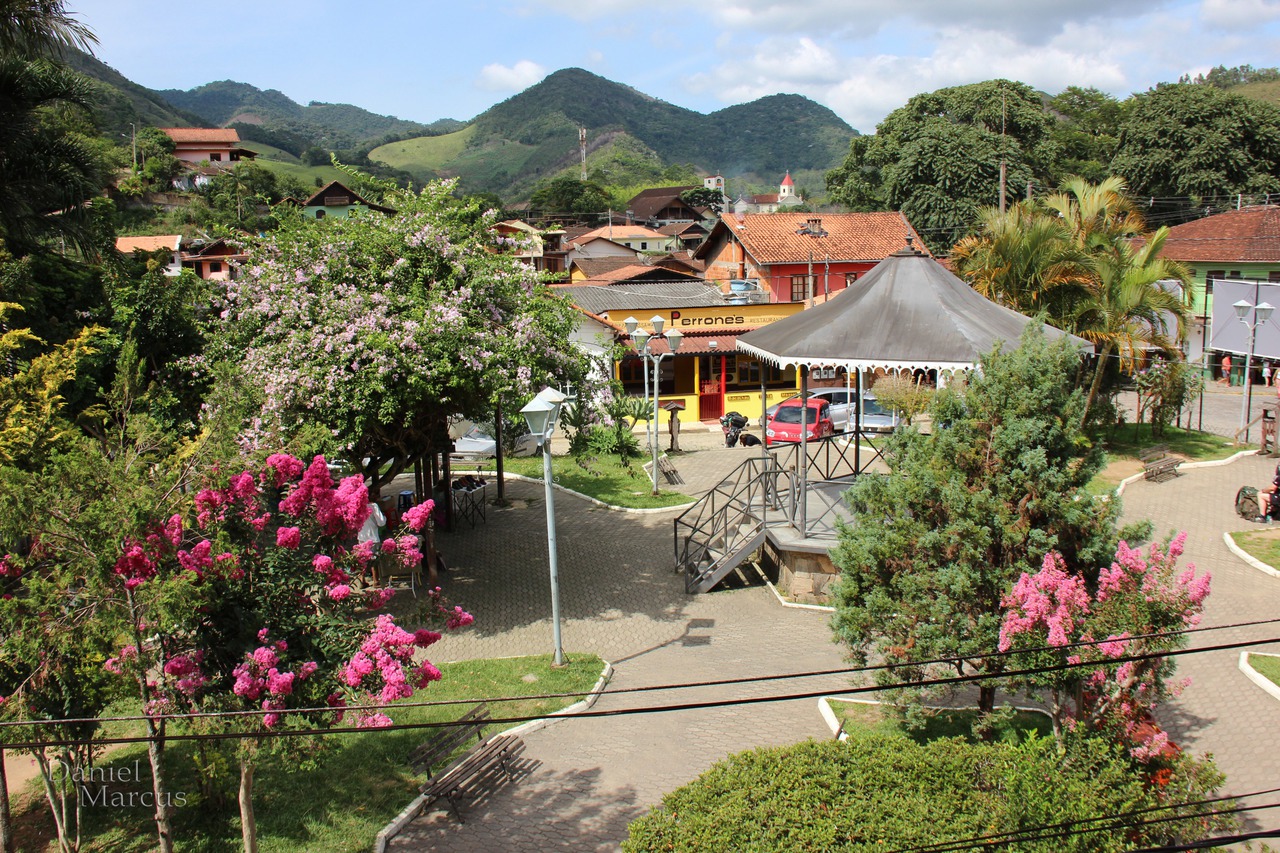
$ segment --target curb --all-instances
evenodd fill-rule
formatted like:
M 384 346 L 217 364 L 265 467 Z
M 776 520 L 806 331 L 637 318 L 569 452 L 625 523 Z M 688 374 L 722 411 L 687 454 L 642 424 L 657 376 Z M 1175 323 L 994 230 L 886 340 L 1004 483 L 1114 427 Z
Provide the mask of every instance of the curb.
M 538 730 L 556 721 L 554 718 L 572 715 L 590 708 L 595 702 L 614 672 L 612 665 L 606 661 L 600 676 L 596 683 L 586 697 L 578 702 L 538 720 L 532 720 L 498 734 L 497 736 L 514 736 Z M 399 833 L 422 812 L 427 804 L 426 796 L 420 794 L 382 829 L 376 837 L 373 849 L 375 853 L 385 853 L 390 840 Z
M 1229 531 L 1224 531 L 1223 540 L 1227 548 L 1236 556 L 1253 568 L 1274 577 L 1280 577 L 1280 571 L 1247 553 L 1236 544 Z
M 551 487 L 584 500 L 598 507 L 617 512 L 628 514 L 644 515 L 664 513 L 678 510 L 683 511 L 693 506 L 695 502 L 655 508 L 630 508 L 609 504 L 553 482 Z M 504 472 L 504 478 L 530 483 L 543 484 L 543 480 L 539 478 L 534 478 L 519 474 Z M 482 471 L 478 474 L 497 477 L 496 471 Z
M 1257 455 L 1257 450 L 1244 450 L 1224 459 L 1200 462 L 1188 462 L 1180 464 L 1178 468 L 1190 470 L 1202 468 L 1218 467 L 1230 464 L 1244 457 Z M 1124 479 L 1120 482 L 1114 491 L 1115 495 L 1122 496 L 1124 490 L 1129 484 L 1141 480 L 1145 477 L 1145 473 L 1140 472 Z
M 789 601 L 782 596 L 771 581 L 766 580 L 766 584 L 777 600 L 779 604 L 784 607 L 835 613 L 835 607 L 827 605 L 819 605 L 799 603 Z
M 1274 698 L 1280 701 L 1280 687 L 1269 679 L 1257 672 L 1248 662 L 1248 654 L 1267 654 L 1256 652 L 1246 652 L 1242 651 L 1239 657 L 1238 668 L 1244 673 L 1247 678 Z M 1280 657 L 1280 655 L 1268 654 L 1269 657 Z

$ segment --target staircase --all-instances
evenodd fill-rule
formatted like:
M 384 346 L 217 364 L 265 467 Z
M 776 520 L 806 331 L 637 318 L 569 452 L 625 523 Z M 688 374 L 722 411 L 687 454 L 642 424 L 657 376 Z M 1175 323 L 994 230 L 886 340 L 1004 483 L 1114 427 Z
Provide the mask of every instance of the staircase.
M 782 509 L 778 487 L 780 479 L 787 476 L 771 455 L 763 458 L 753 456 L 675 520 L 675 552 L 676 570 L 685 573 L 687 593 L 708 592 L 764 543 L 769 512 Z

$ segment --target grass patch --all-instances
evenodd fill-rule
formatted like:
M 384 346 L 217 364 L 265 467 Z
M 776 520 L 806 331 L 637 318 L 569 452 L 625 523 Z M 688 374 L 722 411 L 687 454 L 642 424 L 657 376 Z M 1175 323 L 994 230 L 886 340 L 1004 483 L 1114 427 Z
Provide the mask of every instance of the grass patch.
M 261 850 L 277 853 L 353 853 L 371 850 L 376 834 L 413 799 L 421 782 L 405 762 L 410 751 L 430 735 L 428 730 L 378 730 L 316 738 L 289 738 L 261 751 L 255 775 L 255 810 Z M 456 719 L 472 706 L 475 697 L 528 696 L 551 693 L 581 693 L 590 689 L 599 677 L 603 662 L 593 655 L 570 655 L 564 668 L 552 668 L 550 656 L 469 661 L 442 665 L 443 679 L 419 694 L 419 701 L 461 700 L 462 704 L 391 710 L 395 723 L 437 722 Z M 169 792 L 183 792 L 186 803 L 174 811 L 174 833 L 179 851 L 239 851 L 241 846 L 236 790 L 238 774 L 233 741 L 221 741 L 211 754 L 221 772 L 208 796 L 202 793 L 194 762 L 195 748 L 190 742 L 171 742 L 166 749 Z M 135 808 L 86 808 L 85 851 L 147 851 L 156 847 L 152 811 L 140 805 Z M 114 784 L 111 791 L 151 789 L 145 745 L 137 744 L 115 750 L 98 763 L 105 769 L 141 767 L 144 780 L 136 785 Z M 544 715 L 577 702 L 577 697 L 551 699 L 517 699 L 490 705 L 492 717 Z M 19 818 L 29 823 L 41 821 L 44 815 L 33 813 Z M 32 811 L 46 808 L 41 798 L 31 804 Z
M 1251 556 L 1265 564 L 1272 566 L 1280 566 L 1280 528 L 1276 529 L 1262 529 L 1234 532 L 1230 534 L 1235 544 Z
M 1213 461 L 1227 458 L 1240 450 L 1239 446 L 1224 438 L 1205 432 L 1184 430 L 1173 426 L 1166 427 L 1159 439 L 1152 438 L 1150 425 L 1125 423 L 1100 438 L 1109 455 L 1136 458 L 1142 449 L 1158 445 L 1167 445 L 1171 454 L 1184 457 L 1189 461 Z
M 1250 653 L 1247 659 L 1249 664 L 1253 669 L 1276 685 L 1280 687 L 1280 656 L 1264 654 Z
M 837 719 L 843 724 L 845 731 L 859 729 L 876 733 L 905 736 L 921 744 L 938 739 L 959 737 L 977 743 L 972 730 L 979 715 L 977 709 L 929 709 L 926 714 L 923 727 L 908 726 L 904 715 L 894 705 L 861 703 L 829 700 Z M 997 712 L 993 718 L 994 735 L 996 740 L 1004 742 L 1016 742 L 1033 733 L 1040 737 L 1050 737 L 1052 732 L 1049 717 L 1043 713 L 1015 710 L 1011 712 Z
M 642 467 L 645 459 L 632 459 L 630 468 L 624 468 L 616 456 L 581 458 L 569 456 L 555 456 L 552 461 L 554 483 L 611 505 L 632 508 L 663 508 L 690 503 L 693 499 L 686 494 L 660 489 L 658 497 L 652 496 L 652 480 Z M 536 457 L 504 459 L 504 467 L 506 471 L 541 480 L 543 472 L 542 458 Z M 491 461 L 486 467 L 492 469 Z M 457 470 L 466 470 L 464 465 Z
M 420 178 L 431 177 L 443 167 L 458 158 L 465 150 L 477 130 L 474 124 L 452 133 L 437 136 L 421 137 L 389 143 L 373 149 L 369 154 L 370 159 L 411 173 Z

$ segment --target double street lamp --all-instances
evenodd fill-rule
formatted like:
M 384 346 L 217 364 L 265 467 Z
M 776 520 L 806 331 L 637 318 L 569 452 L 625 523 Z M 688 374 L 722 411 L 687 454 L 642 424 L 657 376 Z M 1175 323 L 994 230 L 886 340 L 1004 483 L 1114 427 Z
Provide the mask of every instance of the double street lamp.
M 556 428 L 565 395 L 549 387 L 539 392 L 521 411 L 532 435 L 537 436 L 543 452 L 544 484 L 545 494 L 550 581 L 551 587 L 554 648 L 554 665 L 559 666 L 564 662 L 561 636 L 558 573 L 558 561 L 554 507 L 554 493 L 552 481 L 551 438 Z
M 659 492 L 658 479 L 658 443 L 657 438 L 658 424 L 660 365 L 663 359 L 670 357 L 679 349 L 684 335 L 677 329 L 670 329 L 663 335 L 665 319 L 656 315 L 649 320 L 653 329 L 652 334 L 642 328 L 636 318 L 628 317 L 624 322 L 624 327 L 634 343 L 637 353 L 645 360 L 646 378 L 648 374 L 648 365 L 652 363 L 653 412 L 647 431 L 649 439 L 652 458 L 652 495 L 656 496 Z M 652 346 L 655 338 L 665 338 L 670 351 L 666 353 L 656 353 Z
M 1251 400 L 1252 383 L 1251 378 L 1251 364 L 1255 345 L 1257 328 L 1268 321 L 1275 307 L 1265 302 L 1254 305 L 1242 299 L 1232 305 L 1238 319 L 1244 324 L 1249 331 L 1244 378 L 1245 389 L 1242 403 L 1241 428 L 1244 434 L 1244 441 L 1248 442 L 1248 429 Z

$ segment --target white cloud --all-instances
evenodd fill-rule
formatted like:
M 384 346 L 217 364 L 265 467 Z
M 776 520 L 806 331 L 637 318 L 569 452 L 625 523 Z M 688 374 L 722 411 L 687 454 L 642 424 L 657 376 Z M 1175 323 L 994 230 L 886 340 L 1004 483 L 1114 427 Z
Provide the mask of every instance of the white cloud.
M 1201 14 L 1205 22 L 1216 27 L 1230 30 L 1255 28 L 1259 23 L 1280 19 L 1280 2 L 1276 0 L 1204 0 L 1201 10 Z
M 516 92 L 521 91 L 541 81 L 549 73 L 545 67 L 529 60 L 520 60 L 510 67 L 497 63 L 486 65 L 480 70 L 477 82 L 479 88 L 487 91 L 506 92 Z

